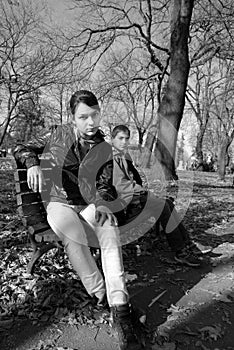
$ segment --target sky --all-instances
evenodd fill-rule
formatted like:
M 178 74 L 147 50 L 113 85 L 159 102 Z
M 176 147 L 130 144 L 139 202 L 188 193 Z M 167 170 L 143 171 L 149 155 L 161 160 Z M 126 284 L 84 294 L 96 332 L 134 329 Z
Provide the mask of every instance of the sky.
M 57 24 L 66 25 L 68 25 L 70 21 L 72 15 L 72 11 L 68 9 L 72 2 L 71 0 L 44 0 L 46 4 L 47 4 L 51 11 L 51 15 L 53 16 L 53 20 L 57 22 Z

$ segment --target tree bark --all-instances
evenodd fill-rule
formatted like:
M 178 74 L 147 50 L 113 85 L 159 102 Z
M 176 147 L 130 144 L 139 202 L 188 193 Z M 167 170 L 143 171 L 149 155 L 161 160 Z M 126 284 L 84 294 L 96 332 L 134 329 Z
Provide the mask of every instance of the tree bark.
M 203 157 L 203 153 L 202 148 L 204 135 L 205 133 L 206 127 L 201 127 L 197 135 L 196 142 L 196 146 L 195 150 L 198 163 L 196 171 L 197 170 L 202 171 L 204 170 L 204 166 L 203 161 L 204 161 Z
M 145 135 L 145 129 L 143 132 L 140 127 L 137 127 L 138 135 L 138 141 L 140 148 L 142 148 L 144 133 Z
M 10 121 L 8 118 L 3 128 L 3 130 L 0 137 L 0 147 L 1 147 L 4 141 L 5 137 L 7 133 L 7 131 Z
M 2 132 L 0 138 L 0 147 L 1 147 L 7 134 L 8 128 L 10 124 L 13 111 L 18 102 L 18 93 L 13 104 L 11 102 L 12 98 L 12 94 L 11 93 L 9 99 L 8 97 L 7 110 L 7 116 L 5 121 L 5 125 L 3 127 Z
M 226 153 L 227 149 L 226 145 L 221 144 L 219 149 L 218 158 L 218 172 L 219 178 L 220 180 L 224 180 L 225 178 L 226 158 Z
M 220 180 L 225 180 L 225 174 L 226 170 L 228 153 L 228 149 L 231 143 L 233 138 L 232 137 L 230 138 L 228 137 L 224 139 L 219 146 L 218 155 L 218 175 Z
M 157 130 L 157 126 L 151 126 L 151 127 L 147 135 L 144 147 L 144 150 L 143 167 L 150 168 L 151 156 L 153 149 L 155 143 Z
M 175 154 L 178 130 L 182 119 L 185 102 L 185 96 L 190 65 L 188 54 L 188 45 L 189 29 L 193 7 L 193 0 L 174 0 L 173 3 L 171 26 L 171 44 L 170 75 L 165 89 L 165 93 L 161 101 L 158 109 L 159 123 L 159 128 L 156 146 L 156 156 L 161 164 L 166 180 L 174 180 L 178 179 L 175 168 Z

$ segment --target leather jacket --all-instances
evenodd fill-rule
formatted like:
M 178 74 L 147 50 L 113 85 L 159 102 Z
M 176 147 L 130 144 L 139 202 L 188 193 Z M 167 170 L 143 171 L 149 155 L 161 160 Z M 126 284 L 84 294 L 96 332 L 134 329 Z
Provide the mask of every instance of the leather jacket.
M 113 169 L 112 148 L 104 139 L 104 134 L 99 129 L 88 146 L 87 154 L 82 145 L 83 140 L 76 135 L 71 125 L 64 125 L 54 127 L 40 135 L 32 141 L 26 144 L 18 144 L 13 152 L 16 162 L 20 163 L 27 168 L 40 164 L 39 156 L 45 154 L 50 157 L 52 168 L 52 184 L 50 194 L 50 201 L 55 201 L 62 202 L 83 207 L 93 202 L 96 206 L 103 205 L 108 206 L 113 213 L 118 205 L 118 212 L 122 205 L 118 199 L 117 193 L 113 184 Z

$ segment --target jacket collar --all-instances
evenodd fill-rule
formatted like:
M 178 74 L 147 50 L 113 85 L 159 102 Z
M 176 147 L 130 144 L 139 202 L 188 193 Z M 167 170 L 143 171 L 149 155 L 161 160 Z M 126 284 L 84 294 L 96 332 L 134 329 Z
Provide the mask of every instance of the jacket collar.
M 105 135 L 102 130 L 98 129 L 96 133 L 92 138 L 93 139 L 86 139 L 80 135 L 80 134 L 79 130 L 75 127 L 74 126 L 73 131 L 74 132 L 77 142 L 78 142 L 82 144 L 86 143 L 89 144 L 94 145 L 92 144 L 97 144 L 104 141 L 105 140 L 104 137 Z

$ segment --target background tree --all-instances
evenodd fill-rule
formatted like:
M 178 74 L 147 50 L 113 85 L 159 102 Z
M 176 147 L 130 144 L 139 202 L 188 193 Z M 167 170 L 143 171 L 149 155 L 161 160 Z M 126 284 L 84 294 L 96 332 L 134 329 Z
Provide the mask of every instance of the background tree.
M 17 106 L 15 112 L 14 118 L 12 118 L 11 123 L 11 127 L 9 131 L 14 138 L 17 142 L 26 142 L 35 136 L 36 136 L 39 130 L 45 127 L 45 114 L 42 108 L 42 105 L 40 101 L 40 96 L 39 92 L 25 96 L 25 99 L 20 101 Z
M 190 60 L 191 64 L 189 80 L 189 84 L 187 92 L 187 106 L 185 110 L 186 118 L 188 123 L 193 122 L 193 114 L 197 119 L 197 126 L 193 128 L 193 134 L 196 134 L 197 138 L 195 149 L 196 157 L 197 157 L 200 169 L 203 169 L 204 161 L 202 152 L 211 154 L 215 157 L 217 154 L 218 135 L 220 135 L 220 128 L 217 121 L 211 111 L 217 95 L 218 87 L 222 80 L 218 66 L 218 60 L 233 56 L 231 53 L 231 47 L 233 47 L 233 27 L 231 18 L 233 18 L 233 7 L 230 1 L 221 2 L 219 1 L 210 1 L 204 3 L 196 2 L 194 10 L 194 15 L 191 24 L 190 34 L 192 46 L 190 44 Z M 190 118 L 186 115 L 190 113 Z M 190 140 L 194 135 L 190 135 Z
M 198 124 L 198 129 L 196 147 L 196 155 L 198 162 L 198 169 L 203 170 L 204 168 L 203 150 L 206 150 L 203 142 L 207 132 L 208 132 L 211 138 L 211 125 L 217 125 L 217 122 L 211 122 L 215 115 L 212 111 L 212 107 L 217 104 L 217 99 L 219 99 L 220 91 L 223 90 L 223 82 L 224 78 L 221 67 L 221 62 L 233 57 L 233 27 L 231 19 L 234 14 L 233 6 L 230 1 L 223 2 L 214 0 L 207 2 L 203 7 L 201 3 L 195 9 L 190 34 L 192 38 L 193 45 L 191 47 L 191 65 L 189 81 L 189 87 L 187 93 L 187 100 L 191 108 L 191 112 L 196 116 Z M 221 130 L 219 126 L 215 130 Z M 209 125 L 209 131 L 206 130 Z
M 182 118 L 185 102 L 185 95 L 190 65 L 189 63 L 188 48 L 188 44 L 189 30 L 193 7 L 193 1 L 182 1 L 176 0 L 173 2 L 171 24 L 170 47 L 170 75 L 165 88 L 165 92 L 159 105 L 158 113 L 159 115 L 159 127 L 155 150 L 157 158 L 160 162 L 165 175 L 166 179 L 176 179 L 178 178 L 175 171 L 175 162 L 174 164 L 177 136 Z
M 132 1 L 102 1 L 98 2 L 90 0 L 81 1 L 75 0 L 79 19 L 75 28 L 76 34 L 70 32 L 70 50 L 74 49 L 74 59 L 82 60 L 85 56 L 87 70 L 91 71 L 101 65 L 101 60 L 111 46 L 119 50 L 128 49 L 128 53 L 142 52 L 141 57 L 145 56 L 146 68 L 152 66 L 159 85 L 158 93 L 160 101 L 158 112 L 159 118 L 159 127 L 156 152 L 164 170 L 167 179 L 177 178 L 175 171 L 174 160 L 177 135 L 183 113 L 185 94 L 189 69 L 188 46 L 189 29 L 193 6 L 193 1 L 179 0 L 173 0 L 170 4 L 166 1 Z M 161 96 L 162 89 L 166 84 L 164 96 Z
M 126 124 L 126 118 L 129 125 L 134 125 L 138 134 L 138 143 L 141 149 L 143 142 L 143 137 L 151 124 L 154 117 L 155 82 L 155 81 L 149 71 L 145 72 L 140 59 L 127 54 L 128 58 L 124 60 L 122 59 L 126 52 L 121 52 L 121 54 L 113 53 L 109 55 L 98 79 L 103 82 L 103 86 L 100 86 L 100 90 L 102 91 L 102 95 L 107 95 L 111 97 L 112 103 L 114 102 L 124 107 L 125 111 L 118 119 L 117 123 L 121 122 Z M 120 111 L 124 111 L 122 107 Z
M 211 59 L 201 67 L 196 67 L 191 70 L 190 79 L 192 81 L 188 88 L 187 95 L 187 100 L 191 108 L 190 113 L 194 113 L 197 120 L 198 127 L 198 131 L 196 137 L 196 141 L 195 152 L 198 164 L 197 165 L 197 170 L 204 170 L 203 143 L 204 136 L 205 134 L 209 119 L 211 115 L 210 111 L 212 104 L 214 101 L 214 94 L 212 94 L 212 90 L 215 86 L 215 75 L 213 71 L 214 69 L 214 65 L 212 65 L 212 59 Z
M 126 111 L 123 105 L 119 102 L 112 98 L 111 95 L 105 95 L 102 99 L 102 116 L 103 114 L 101 125 L 102 123 L 102 127 L 107 135 L 108 136 L 110 137 L 112 130 L 116 125 L 121 124 L 125 124 L 129 125 L 129 121 L 128 119 L 126 120 L 127 116 L 126 115 Z
M 225 176 L 225 167 L 229 164 L 228 157 L 228 150 L 234 137 L 234 107 L 233 103 L 234 85 L 233 81 L 234 77 L 234 69 L 232 60 L 227 60 L 221 59 L 218 66 L 222 81 L 217 89 L 216 97 L 212 112 L 214 116 L 218 119 L 220 127 L 220 134 L 218 146 L 218 170 L 220 179 L 223 180 Z
M 1 116 L 3 120 L 1 127 L 0 145 L 2 144 L 5 136 L 10 126 L 11 121 L 15 114 L 18 104 L 28 96 L 39 90 L 45 89 L 57 83 L 61 80 L 61 76 L 67 75 L 68 67 L 65 58 L 66 52 L 55 46 L 43 24 L 41 17 L 42 9 L 36 8 L 30 0 L 24 0 L 16 5 L 3 0 L 0 4 L 0 13 L 1 17 L 0 28 L 0 69 L 1 79 L 0 83 L 1 111 Z

